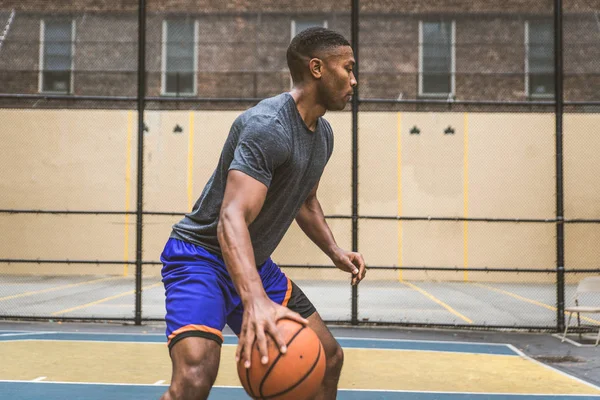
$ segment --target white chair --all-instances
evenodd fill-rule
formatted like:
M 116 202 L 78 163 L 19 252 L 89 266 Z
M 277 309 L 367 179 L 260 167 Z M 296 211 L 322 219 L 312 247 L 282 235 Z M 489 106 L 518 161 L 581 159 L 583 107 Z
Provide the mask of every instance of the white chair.
M 581 326 L 581 322 L 580 313 L 600 313 L 600 301 L 596 302 L 597 305 L 580 305 L 582 294 L 587 293 L 598 293 L 600 296 L 600 277 L 588 277 L 581 280 L 578 285 L 575 293 L 573 297 L 575 306 L 565 307 L 565 312 L 569 312 L 569 316 L 562 339 L 562 343 L 565 340 L 571 321 L 573 314 L 576 313 L 577 317 L 578 327 Z M 595 346 L 598 346 L 600 339 L 600 326 L 595 344 Z

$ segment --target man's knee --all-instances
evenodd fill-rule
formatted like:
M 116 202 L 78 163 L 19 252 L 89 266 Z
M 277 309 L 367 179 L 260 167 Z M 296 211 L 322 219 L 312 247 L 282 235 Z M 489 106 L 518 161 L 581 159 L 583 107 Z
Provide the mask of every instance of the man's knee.
M 344 353 L 342 347 L 336 341 L 334 346 L 326 352 L 327 357 L 326 361 L 327 369 L 331 371 L 340 371 L 343 365 L 344 357 Z
M 173 361 L 173 374 L 171 384 L 168 391 L 165 395 L 162 400 L 203 400 L 207 398 L 217 375 L 219 366 L 220 346 L 210 340 L 198 338 L 187 338 L 174 346 L 171 353 Z
M 207 398 L 209 393 L 216 378 L 216 371 L 214 372 L 202 366 L 186 366 L 180 371 L 171 384 L 168 391 L 170 396 L 169 400 L 202 400 Z

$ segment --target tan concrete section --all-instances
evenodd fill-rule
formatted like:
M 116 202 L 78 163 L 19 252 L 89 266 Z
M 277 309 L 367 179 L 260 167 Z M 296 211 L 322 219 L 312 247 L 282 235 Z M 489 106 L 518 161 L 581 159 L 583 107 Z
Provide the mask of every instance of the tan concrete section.
M 469 217 L 505 218 L 552 218 L 555 214 L 555 144 L 554 120 L 552 114 L 469 114 Z
M 144 206 L 147 211 L 187 211 L 187 190 L 186 186 L 187 178 L 189 119 L 189 112 L 180 111 L 176 112 L 146 111 L 145 121 L 149 131 L 145 135 L 144 172 Z M 181 134 L 172 132 L 177 124 L 184 130 Z
M 469 249 L 469 267 L 476 268 L 515 268 L 538 269 L 550 269 L 555 268 L 555 239 L 556 229 L 554 224 L 544 223 L 535 224 L 525 223 L 500 223 L 470 222 L 468 227 L 469 233 L 468 243 Z M 555 275 L 522 273 L 518 275 L 503 272 L 480 275 L 469 274 L 469 278 L 476 278 L 496 282 L 508 281 L 525 282 L 555 282 Z
M 7 156 L 0 161 L 3 170 L 11 172 L 0 176 L 0 187 L 3 191 L 0 208 L 135 210 L 136 198 L 136 152 L 137 134 L 135 112 L 91 110 L 1 110 L 0 115 L 19 135 L 2 134 Z M 401 196 L 398 200 L 398 113 L 361 113 L 360 126 L 360 214 L 397 215 L 399 202 L 404 215 L 462 216 L 464 212 L 464 145 L 465 115 L 461 113 L 401 113 Z M 554 217 L 554 139 L 552 114 L 482 114 L 468 115 L 468 213 L 470 217 L 549 218 Z M 148 111 L 145 156 L 145 210 L 188 212 L 188 186 L 191 182 L 192 197 L 195 201 L 213 171 L 229 128 L 240 112 L 194 111 L 193 153 L 188 153 L 191 111 Z M 0 230 L 5 233 L 0 250 L 6 258 L 107 259 L 135 258 L 135 216 L 45 216 L 0 214 Z M 359 246 L 371 265 L 464 266 L 464 225 L 451 222 L 403 222 L 401 242 L 397 221 L 360 221 Z M 486 224 L 468 223 L 468 262 L 470 266 L 550 267 L 554 262 L 553 226 Z M 567 218 L 599 217 L 600 192 L 595 182 L 599 171 L 593 156 L 600 143 L 590 128 L 597 125 L 599 115 L 567 115 L 565 121 L 565 181 Z M 335 133 L 335 150 L 322 178 L 319 197 L 326 214 L 351 214 L 351 117 L 349 112 L 327 113 Z M 597 237 L 594 225 L 567 226 L 567 266 L 574 268 L 594 267 L 598 254 L 591 238 Z M 279 263 L 325 264 L 330 262 L 294 225 L 274 255 Z M 124 266 L 79 266 L 0 265 L 0 273 L 97 274 L 121 274 Z M 144 259 L 157 260 L 173 223 L 180 217 L 144 217 Z M 339 244 L 350 249 L 351 229 L 350 221 L 329 220 Z M 129 197 L 126 191 L 126 171 L 129 157 Z M 408 134 L 413 125 L 422 130 L 420 135 Z M 455 135 L 443 135 L 449 125 L 455 129 Z M 181 134 L 172 132 L 176 124 L 184 130 Z
M 124 244 L 124 221 L 122 215 L 52 215 L 14 214 L 0 216 L 0 230 L 3 234 L 0 243 L 0 253 L 7 258 L 27 258 L 85 260 L 122 260 Z M 85 267 L 80 265 L 70 270 L 84 274 L 105 274 L 111 271 L 122 273 L 123 267 L 100 266 L 94 265 Z M 33 273 L 64 273 L 65 265 L 45 265 L 41 268 L 38 264 Z M 0 264 L 0 271 L 7 272 L 15 265 Z M 28 273 L 28 268 L 20 264 L 17 270 L 21 273 Z M 132 235 L 136 234 L 133 229 Z
M 599 391 L 564 375 L 517 356 L 363 349 L 345 348 L 345 364 L 340 382 L 340 389 L 368 389 L 467 392 L 583 394 L 599 394 Z M 165 344 L 115 343 L 50 341 L 25 341 L 21 342 L 0 342 L 4 362 L 0 366 L 0 379 L 30 380 L 45 375 L 47 381 L 122 383 L 151 384 L 159 380 L 170 381 L 171 365 Z M 222 348 L 221 362 L 216 385 L 240 386 L 234 359 L 235 346 L 227 345 Z
M 332 215 L 337 214 L 346 215 L 350 215 L 352 208 L 351 204 L 352 192 L 351 182 L 352 172 L 352 137 L 351 114 L 347 112 L 329 112 L 324 116 L 331 124 L 334 134 L 334 148 L 333 153 L 326 167 L 320 182 L 318 193 L 319 200 L 326 215 Z
M 565 263 L 567 270 L 572 269 L 596 269 L 600 267 L 600 245 L 600 224 L 567 224 L 565 228 Z M 576 281 L 581 279 L 586 275 L 582 274 L 566 274 L 566 277 Z
M 331 261 L 304 233 L 295 221 L 272 256 L 273 260 L 279 264 L 312 265 L 334 265 Z M 332 219 L 327 222 L 339 246 L 351 251 L 351 221 L 343 219 Z M 318 270 L 306 271 L 311 276 L 318 277 Z
M 463 202 L 463 189 L 464 161 L 463 125 L 464 115 L 460 113 L 402 113 L 402 207 L 404 216 L 462 216 L 464 207 Z M 446 135 L 443 131 L 450 126 L 456 131 L 454 135 Z M 411 135 L 410 130 L 416 126 L 420 131 L 420 135 Z M 391 147 L 397 146 L 396 141 L 384 145 Z
M 390 216 L 397 215 L 398 205 L 397 143 L 398 139 L 398 117 L 396 113 L 383 113 L 365 112 L 360 114 L 359 123 L 359 196 L 360 214 L 365 215 L 385 215 Z
M 152 215 L 144 216 L 143 256 L 145 260 L 160 261 L 160 255 L 171 233 L 173 225 L 183 217 L 178 215 L 174 216 Z M 149 271 L 152 266 L 145 266 L 145 272 Z
M 2 193 L 0 208 L 26 209 L 111 210 L 123 210 L 125 198 L 125 176 L 128 111 L 72 110 L 0 110 L 0 120 L 12 129 L 0 129 L 4 156 L 0 162 L 0 168 L 5 172 L 0 179 L 0 189 Z
M 564 163 L 565 217 L 570 218 L 600 218 L 600 185 L 598 185 L 598 176 L 600 176 L 600 165 L 597 161 L 600 150 L 600 136 L 597 129 L 600 125 L 600 114 L 566 114 L 564 120 Z
M 463 222 L 429 221 L 403 221 L 403 263 L 407 266 L 444 267 L 462 267 L 463 263 Z M 420 276 L 426 277 L 427 273 L 416 271 L 407 272 L 404 276 L 407 279 L 416 279 Z
M 398 236 L 398 226 L 400 222 L 393 220 L 359 220 L 359 247 L 364 257 L 367 264 L 373 266 L 398 266 L 398 253 L 399 249 Z
M 231 125 L 240 114 L 240 111 L 200 111 L 194 113 L 194 153 L 193 158 L 193 203 L 198 198 L 216 167 L 224 144 L 229 132 Z M 180 172 L 187 177 L 186 169 Z M 183 209 L 187 211 L 187 204 Z M 184 186 L 184 192 L 188 191 Z

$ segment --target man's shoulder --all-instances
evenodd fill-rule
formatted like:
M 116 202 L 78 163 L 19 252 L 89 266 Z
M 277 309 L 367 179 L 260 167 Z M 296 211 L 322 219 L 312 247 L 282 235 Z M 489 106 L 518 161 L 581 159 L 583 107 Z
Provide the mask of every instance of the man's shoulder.
M 236 123 L 242 127 L 254 127 L 254 126 L 263 128 L 267 127 L 271 129 L 279 129 L 283 128 L 280 112 L 288 100 L 288 99 L 285 93 L 280 95 L 268 98 L 263 100 L 253 107 L 245 111 L 237 118 Z

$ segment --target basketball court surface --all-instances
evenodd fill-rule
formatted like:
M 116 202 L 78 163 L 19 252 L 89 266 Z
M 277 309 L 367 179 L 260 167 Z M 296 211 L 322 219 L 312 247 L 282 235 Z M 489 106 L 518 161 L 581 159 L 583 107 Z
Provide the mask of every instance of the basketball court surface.
M 346 353 L 338 399 L 393 400 L 478 400 L 491 399 L 534 400 L 564 399 L 569 400 L 600 400 L 600 388 L 586 380 L 537 361 L 510 343 L 491 343 L 478 340 L 464 340 L 454 332 L 443 336 L 444 340 L 394 338 L 403 336 L 394 330 L 381 330 L 338 328 L 332 330 Z M 171 364 L 161 327 L 125 327 L 105 324 L 79 329 L 77 324 L 6 324 L 0 324 L 0 399 L 22 400 L 39 399 L 106 399 L 119 400 L 158 399 L 168 386 L 171 373 Z M 247 399 L 236 374 L 234 355 L 237 337 L 226 334 L 218 378 L 209 400 L 228 400 Z M 545 335 L 550 344 L 567 350 L 570 345 Z M 597 354 L 598 349 L 588 347 L 585 354 Z M 412 335 L 427 338 L 427 334 Z

